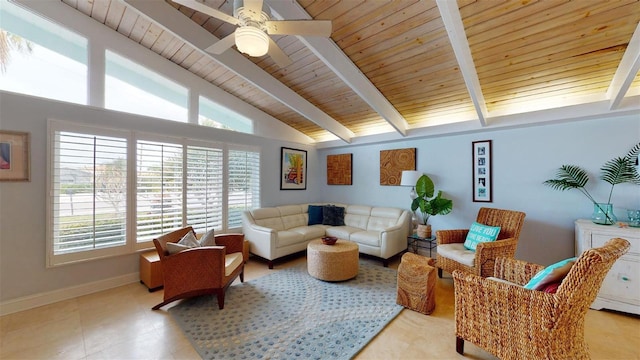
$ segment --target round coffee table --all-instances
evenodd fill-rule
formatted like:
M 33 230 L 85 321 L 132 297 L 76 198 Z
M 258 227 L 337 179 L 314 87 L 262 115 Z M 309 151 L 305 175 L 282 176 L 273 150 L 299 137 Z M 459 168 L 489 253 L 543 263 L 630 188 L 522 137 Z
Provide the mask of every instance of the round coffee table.
M 307 261 L 308 273 L 315 278 L 326 281 L 344 281 L 356 277 L 359 269 L 359 249 L 356 243 L 340 239 L 333 245 L 324 245 L 320 238 L 312 241 L 308 244 L 307 251 Z

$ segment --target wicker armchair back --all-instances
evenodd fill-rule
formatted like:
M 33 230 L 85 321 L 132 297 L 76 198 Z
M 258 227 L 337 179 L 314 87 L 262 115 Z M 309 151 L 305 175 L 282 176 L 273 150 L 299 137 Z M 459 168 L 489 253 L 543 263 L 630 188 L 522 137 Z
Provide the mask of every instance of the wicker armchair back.
M 606 275 L 616 260 L 629 250 L 630 245 L 627 240 L 619 238 L 610 239 L 603 247 L 590 249 L 581 254 L 555 293 L 525 289 L 521 286 L 496 281 L 458 270 L 453 273 L 455 293 L 455 315 L 456 351 L 462 355 L 465 339 L 502 359 L 588 359 L 589 355 L 584 336 L 584 324 L 587 311 L 594 300 Z M 532 278 L 543 266 L 509 258 L 500 258 L 496 260 L 495 277 L 522 285 Z

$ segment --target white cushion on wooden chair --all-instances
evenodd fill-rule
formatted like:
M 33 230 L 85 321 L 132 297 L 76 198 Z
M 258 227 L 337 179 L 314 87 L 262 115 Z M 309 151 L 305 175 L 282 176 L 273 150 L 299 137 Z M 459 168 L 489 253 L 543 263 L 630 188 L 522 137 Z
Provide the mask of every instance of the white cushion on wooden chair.
M 225 257 L 225 276 L 229 276 L 237 267 L 243 264 L 243 253 L 239 252 L 235 252 L 237 253 L 226 254 Z
M 443 257 L 453 260 L 459 263 L 470 267 L 474 267 L 475 257 L 475 252 L 465 248 L 463 243 L 453 243 L 447 244 L 438 245 L 437 250 L 438 254 Z

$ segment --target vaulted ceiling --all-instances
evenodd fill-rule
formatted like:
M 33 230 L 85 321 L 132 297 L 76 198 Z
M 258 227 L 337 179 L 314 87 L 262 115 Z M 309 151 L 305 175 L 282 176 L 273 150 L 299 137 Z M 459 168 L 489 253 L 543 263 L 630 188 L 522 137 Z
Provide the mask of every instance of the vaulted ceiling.
M 256 108 L 305 134 L 315 142 L 334 141 L 350 143 L 357 139 L 384 134 L 396 138 L 465 129 L 482 129 L 501 122 L 517 125 L 541 121 L 538 112 L 565 109 L 588 115 L 622 112 L 640 114 L 640 5 L 639 1 L 491 0 L 274 0 L 265 0 L 276 19 L 315 19 L 332 20 L 332 38 L 277 36 L 272 37 L 293 62 L 284 68 L 278 67 L 270 57 L 251 58 L 232 49 L 218 55 L 208 54 L 205 49 L 235 30 L 235 26 L 167 0 L 61 0 L 66 4 L 184 68 Z M 233 13 L 233 0 L 203 0 L 204 4 L 229 14 Z M 561 111 L 542 120 L 562 120 Z

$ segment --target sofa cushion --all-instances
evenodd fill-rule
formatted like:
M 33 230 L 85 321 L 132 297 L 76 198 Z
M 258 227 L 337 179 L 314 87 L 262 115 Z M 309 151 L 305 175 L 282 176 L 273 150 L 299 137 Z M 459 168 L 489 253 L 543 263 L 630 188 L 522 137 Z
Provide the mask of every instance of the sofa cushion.
M 349 240 L 365 245 L 376 246 L 374 247 L 380 246 L 380 235 L 379 231 L 358 231 L 351 234 Z
M 466 249 L 462 243 L 454 243 L 450 244 L 446 244 L 438 245 L 437 250 L 439 255 L 455 261 L 462 264 L 470 267 L 474 267 L 475 257 L 475 252 L 470 250 Z
M 307 240 L 319 238 L 325 235 L 325 228 L 328 226 L 320 225 L 316 225 L 314 226 L 303 226 L 289 229 L 288 231 L 296 232 L 303 235 L 304 239 Z
M 278 232 L 276 247 L 281 247 L 296 244 L 305 241 L 304 236 L 300 233 L 294 231 L 288 230 Z
M 323 220 L 323 206 L 313 205 L 309 205 L 308 208 L 308 225 L 311 225 L 322 224 Z
M 257 225 L 273 229 L 277 231 L 285 230 L 280 213 L 277 208 L 258 208 L 250 211 Z
M 347 213 L 345 216 L 345 225 L 363 230 L 366 230 L 369 219 L 369 215 L 351 214 Z
M 288 230 L 294 228 L 303 226 L 307 226 L 308 221 L 307 220 L 306 215 L 300 213 L 298 214 L 288 215 L 282 216 L 282 222 L 285 230 Z
M 350 235 L 355 232 L 362 231 L 363 230 L 358 228 L 347 226 L 335 226 L 331 227 L 327 227 L 325 231 L 326 231 L 326 235 L 330 236 L 334 236 L 340 239 L 349 240 L 350 240 Z
M 280 214 L 280 216 L 284 216 L 291 215 L 302 214 L 304 213 L 303 209 L 301 205 L 284 205 L 282 206 L 278 206 L 277 208 Z
M 344 220 L 344 215 L 345 207 L 339 207 L 331 205 L 323 206 L 323 225 L 340 226 L 345 225 Z

